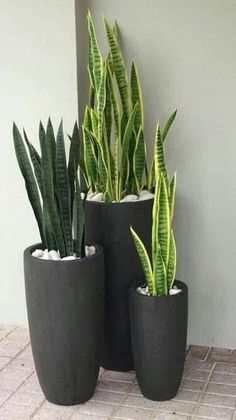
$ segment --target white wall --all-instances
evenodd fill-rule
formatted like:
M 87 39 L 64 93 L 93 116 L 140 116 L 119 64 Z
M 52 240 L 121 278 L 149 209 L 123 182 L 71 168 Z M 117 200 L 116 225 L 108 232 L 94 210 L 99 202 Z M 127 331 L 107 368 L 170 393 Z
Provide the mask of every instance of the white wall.
M 121 39 L 128 62 L 134 58 L 139 68 L 143 87 L 146 116 L 146 138 L 151 149 L 154 130 L 157 120 L 164 121 L 174 107 L 178 107 L 179 112 L 174 129 L 168 139 L 167 154 L 170 171 L 177 169 L 178 179 L 177 204 L 175 222 L 178 251 L 178 278 L 189 284 L 189 342 L 194 343 L 236 347 L 236 276 L 235 272 L 236 248 L 236 86 L 236 2 L 232 0 L 127 0 L 123 1 L 111 0 L 76 0 L 76 6 L 79 75 L 81 113 L 86 99 L 86 73 L 84 69 L 87 58 L 85 26 L 85 17 L 88 7 L 91 9 L 101 43 L 105 46 L 102 22 L 102 13 L 112 21 L 116 18 L 120 27 Z
M 75 44 L 75 27 L 74 0 L 0 0 L 0 49 L 1 53 L 0 76 L 0 124 L 1 142 L 0 165 L 0 190 L 1 194 L 0 217 L 0 323 L 8 323 L 21 324 L 26 323 L 26 315 L 22 263 L 22 253 L 25 247 L 38 241 L 39 237 L 31 208 L 28 202 L 24 187 L 24 183 L 18 168 L 14 153 L 12 138 L 12 120 L 20 127 L 24 126 L 32 142 L 38 146 L 38 125 L 41 118 L 45 123 L 49 115 L 56 126 L 62 116 L 66 130 L 70 132 L 77 117 L 76 49 Z

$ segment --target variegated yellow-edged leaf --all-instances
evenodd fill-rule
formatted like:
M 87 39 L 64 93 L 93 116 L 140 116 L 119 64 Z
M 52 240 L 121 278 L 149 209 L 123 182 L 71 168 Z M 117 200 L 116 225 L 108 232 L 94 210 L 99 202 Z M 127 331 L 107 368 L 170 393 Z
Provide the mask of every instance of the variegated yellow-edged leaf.
M 155 255 L 153 264 L 154 266 L 154 279 L 156 295 L 160 296 L 165 295 L 167 295 L 167 285 L 166 268 L 163 259 L 160 244 L 158 244 L 157 247 Z
M 91 77 L 92 80 L 94 77 L 94 86 L 97 92 L 98 92 L 100 85 L 103 66 L 103 62 L 101 54 L 99 49 L 98 46 L 95 29 L 90 11 L 88 13 L 88 28 L 90 40 L 89 43 L 90 43 L 91 53 L 90 62 L 91 70 L 93 74 L 93 78 Z
M 142 127 L 140 127 L 138 134 L 136 138 L 136 143 L 133 158 L 133 171 L 138 193 L 140 191 L 142 184 L 143 173 L 144 171 L 146 159 L 146 148 L 143 135 Z
M 112 61 L 112 65 L 116 78 L 118 87 L 120 94 L 123 111 L 127 121 L 129 114 L 130 106 L 129 99 L 129 95 L 127 77 L 123 59 L 120 48 L 119 48 L 116 37 L 111 27 L 105 18 L 104 20 L 105 27 L 106 29 L 107 37 L 110 49 L 111 57 Z
M 98 107 L 97 105 L 98 113 L 98 139 L 100 143 L 102 142 L 103 134 L 104 111 L 105 110 L 106 102 L 106 63 L 104 63 L 99 89 L 98 96 Z
M 161 136 L 161 131 L 160 126 L 158 123 L 156 131 L 155 144 L 155 149 L 154 153 L 155 161 L 155 173 L 158 174 L 162 174 L 167 182 L 168 178 L 165 163 L 165 155 L 163 142 Z
M 118 102 L 116 98 L 113 84 L 113 80 L 110 67 L 109 65 L 107 68 L 107 74 L 108 84 L 110 92 L 111 101 L 112 103 L 113 111 L 115 126 L 115 132 L 116 136 L 120 137 L 120 113 L 119 106 Z
M 84 116 L 83 126 L 84 126 L 86 130 L 90 131 L 92 130 L 92 126 L 90 112 L 91 108 L 90 108 L 86 106 Z
M 130 230 L 133 237 L 134 241 L 140 260 L 143 270 L 145 277 L 146 282 L 148 286 L 149 292 L 152 296 L 154 291 L 153 276 L 151 264 L 148 254 L 144 245 L 140 238 L 131 226 Z
M 93 140 L 91 135 L 89 131 L 83 126 L 82 125 L 83 134 L 84 154 L 85 163 L 86 171 L 88 178 L 89 184 L 93 192 L 96 183 L 97 175 L 97 162 L 95 153 L 94 149 Z
M 175 173 L 170 183 L 169 190 L 169 199 L 170 215 L 170 219 L 172 223 L 174 212 L 175 201 L 176 187 L 176 180 L 177 174 Z
M 168 291 L 171 289 L 175 280 L 176 270 L 176 263 L 177 259 L 176 246 L 174 237 L 173 230 L 171 231 L 170 242 L 170 246 L 169 259 L 167 271 L 167 281 Z
M 153 158 L 150 168 L 150 170 L 148 174 L 147 175 L 147 180 L 148 190 L 151 191 L 152 191 L 154 185 L 155 175 L 155 158 Z
M 177 108 L 171 115 L 168 120 L 163 130 L 162 135 L 162 140 L 164 144 L 165 139 L 172 124 L 175 118 L 177 113 Z
M 166 182 L 164 177 L 161 173 L 160 180 L 160 191 L 159 200 L 158 223 L 158 241 L 160 245 L 163 259 L 164 263 L 167 268 L 168 265 L 169 256 L 170 234 L 171 228 L 170 217 L 169 207 L 168 192 Z
M 95 136 L 98 137 L 98 117 L 97 112 L 90 108 L 90 117 L 92 126 L 92 130 Z
M 122 143 L 122 164 L 124 163 L 128 155 L 129 147 L 130 140 L 134 126 L 134 122 L 139 105 L 139 103 L 136 103 L 136 104 L 132 111 L 130 115 L 126 126 Z
M 156 182 L 154 199 L 152 211 L 152 256 L 153 262 L 155 257 L 155 256 L 158 243 L 158 233 L 159 213 L 159 206 L 160 192 L 160 188 L 161 184 L 159 175 L 156 178 Z
M 111 96 L 110 92 L 109 85 L 108 77 L 106 77 L 106 103 L 104 112 L 105 116 L 105 123 L 107 140 L 110 145 L 111 140 L 112 126 L 112 105 Z
M 136 133 L 138 133 L 141 126 L 142 130 L 144 126 L 143 105 L 142 95 L 139 77 L 138 73 L 137 68 L 134 62 L 132 62 L 131 73 L 131 82 L 130 80 L 131 88 L 131 95 L 133 108 L 138 101 L 140 105 L 135 119 L 134 126 Z

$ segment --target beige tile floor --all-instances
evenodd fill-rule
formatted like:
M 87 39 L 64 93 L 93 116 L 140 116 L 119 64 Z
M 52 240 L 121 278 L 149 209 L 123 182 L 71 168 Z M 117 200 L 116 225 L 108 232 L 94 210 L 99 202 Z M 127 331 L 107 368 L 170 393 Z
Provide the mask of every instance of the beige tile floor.
M 211 348 L 200 346 L 190 346 L 187 354 L 184 375 L 180 389 L 176 398 L 170 401 L 160 403 L 147 400 L 141 395 L 134 372 L 122 373 L 101 370 L 97 389 L 92 399 L 85 404 L 71 407 L 62 407 L 51 404 L 45 400 L 40 388 L 34 368 L 30 345 L 28 329 L 11 326 L 0 326 L 0 420 L 25 420 L 29 419 L 42 420 L 77 420 L 134 419 L 138 420 L 155 419 L 174 419 L 178 420 L 197 419 L 236 419 L 236 350 Z

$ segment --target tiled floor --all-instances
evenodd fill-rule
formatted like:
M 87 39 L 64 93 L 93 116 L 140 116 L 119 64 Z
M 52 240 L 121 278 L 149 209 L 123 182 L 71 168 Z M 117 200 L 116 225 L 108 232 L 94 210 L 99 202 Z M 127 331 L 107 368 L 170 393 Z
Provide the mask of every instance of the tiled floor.
M 134 373 L 122 373 L 107 371 L 101 371 L 97 389 L 92 399 L 83 405 L 70 407 L 61 407 L 46 402 L 42 393 L 35 373 L 27 329 L 8 326 L 0 326 L 0 420 L 26 420 L 32 418 L 36 420 L 77 420 L 134 419 L 138 420 L 155 419 L 174 419 L 178 420 L 197 419 L 236 419 L 236 350 L 211 348 L 200 346 L 191 346 L 188 350 L 183 380 L 177 396 L 174 400 L 160 403 L 145 399 L 141 394 Z

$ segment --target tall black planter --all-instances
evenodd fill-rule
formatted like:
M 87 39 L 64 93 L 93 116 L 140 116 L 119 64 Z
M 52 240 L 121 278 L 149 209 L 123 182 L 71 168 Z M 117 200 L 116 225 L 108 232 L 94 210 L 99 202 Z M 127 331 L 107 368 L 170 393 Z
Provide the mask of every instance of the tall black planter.
M 179 281 L 175 283 L 182 289 L 181 293 L 172 296 L 158 297 L 153 297 L 142 295 L 137 293 L 133 286 L 130 290 L 130 312 L 132 343 L 134 362 L 138 383 L 143 394 L 147 398 L 157 401 L 169 400 L 177 394 L 181 381 L 183 372 L 186 348 L 188 308 L 188 291 L 187 286 L 183 283 Z
M 50 402 L 62 405 L 70 405 L 85 402 L 93 395 L 97 380 L 100 366 L 103 337 L 104 311 L 104 264 L 102 247 L 97 246 L 96 255 L 80 260 L 56 261 L 47 261 L 36 258 L 31 255 L 36 248 L 40 248 L 40 243 L 26 249 L 24 253 L 24 262 L 26 297 L 31 341 L 34 360 L 36 369 L 41 387 L 46 398 Z
M 133 370 L 133 361 L 131 345 L 128 300 L 128 290 L 131 283 L 135 278 L 138 282 L 142 280 L 143 276 L 141 265 L 139 261 L 133 240 L 130 233 L 130 225 L 134 228 L 141 237 L 149 252 L 151 248 L 151 235 L 152 211 L 153 199 L 150 200 L 122 203 L 99 203 L 91 201 L 86 201 L 86 222 L 85 226 L 86 232 L 86 239 L 88 243 L 99 243 L 103 246 L 105 262 L 105 337 L 102 361 L 102 366 L 107 369 L 122 371 Z

